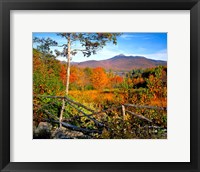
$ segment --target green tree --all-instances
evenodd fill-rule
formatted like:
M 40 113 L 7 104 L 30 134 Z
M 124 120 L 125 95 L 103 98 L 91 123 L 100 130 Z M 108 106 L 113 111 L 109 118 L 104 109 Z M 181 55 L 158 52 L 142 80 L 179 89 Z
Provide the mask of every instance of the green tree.
M 42 38 L 34 37 L 33 40 L 33 44 L 34 42 L 37 46 L 37 50 L 41 52 L 44 56 L 42 57 L 52 57 L 53 52 L 50 47 L 55 46 L 59 45 L 58 44 L 58 43 L 50 38 Z

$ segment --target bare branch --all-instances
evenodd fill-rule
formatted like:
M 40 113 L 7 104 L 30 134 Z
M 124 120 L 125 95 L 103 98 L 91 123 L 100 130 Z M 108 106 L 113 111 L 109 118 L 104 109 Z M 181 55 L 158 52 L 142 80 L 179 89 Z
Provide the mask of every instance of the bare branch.
M 58 45 L 58 47 L 67 47 L 67 44 L 60 44 L 62 45 Z

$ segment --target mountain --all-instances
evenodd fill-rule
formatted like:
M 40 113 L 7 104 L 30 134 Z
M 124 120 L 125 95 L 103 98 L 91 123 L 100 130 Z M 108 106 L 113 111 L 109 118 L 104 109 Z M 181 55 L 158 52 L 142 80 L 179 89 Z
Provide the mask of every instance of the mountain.
M 115 71 L 129 71 L 133 69 L 144 68 L 150 68 L 155 67 L 160 65 L 165 66 L 167 65 L 167 62 L 165 61 L 148 59 L 148 58 L 140 56 L 126 56 L 122 54 L 120 54 L 118 55 L 113 57 L 109 59 L 97 61 L 95 60 L 91 60 L 83 62 L 73 62 L 72 65 L 76 65 L 83 68 L 88 67 L 93 68 L 98 67 L 102 67 L 107 70 L 111 69 Z

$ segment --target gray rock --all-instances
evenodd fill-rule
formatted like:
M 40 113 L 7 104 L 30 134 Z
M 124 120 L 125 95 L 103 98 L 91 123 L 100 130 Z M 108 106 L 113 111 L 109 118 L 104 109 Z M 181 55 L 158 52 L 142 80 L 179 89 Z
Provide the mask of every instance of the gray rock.
M 52 125 L 46 122 L 40 122 L 38 126 L 39 127 L 35 127 L 34 125 L 33 130 L 33 138 L 36 139 L 50 139 L 51 133 Z

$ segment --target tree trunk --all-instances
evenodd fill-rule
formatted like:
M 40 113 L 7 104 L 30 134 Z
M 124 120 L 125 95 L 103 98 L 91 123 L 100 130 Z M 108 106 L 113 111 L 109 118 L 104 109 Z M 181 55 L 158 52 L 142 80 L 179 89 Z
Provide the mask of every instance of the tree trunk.
M 122 107 L 122 112 L 123 122 L 125 119 L 125 106 L 124 105 L 120 106 Z
M 122 132 L 124 136 L 125 132 L 125 106 L 124 105 L 120 106 L 122 107 L 122 115 L 123 119 L 122 124 L 123 128 Z M 122 137 L 123 137 L 123 136 L 122 135 Z
M 71 51 L 70 47 L 71 49 L 70 45 L 71 47 L 70 33 L 68 36 L 68 44 L 67 48 L 68 46 L 67 57 L 67 65 L 66 72 L 67 70 L 66 81 L 66 88 L 65 93 L 66 97 L 68 95 L 69 87 L 70 72 L 70 55 Z M 65 107 L 65 100 L 63 97 L 62 102 L 62 107 L 59 120 L 60 124 L 60 129 L 62 126 L 61 121 L 62 123 L 63 114 Z
M 68 60 L 67 63 L 67 74 L 66 78 L 67 76 L 66 87 L 66 97 L 68 95 L 69 87 L 70 72 L 70 55 L 71 51 L 70 46 L 71 46 L 70 35 L 68 37 L 68 45 L 67 60 Z

